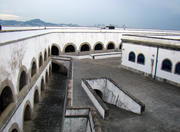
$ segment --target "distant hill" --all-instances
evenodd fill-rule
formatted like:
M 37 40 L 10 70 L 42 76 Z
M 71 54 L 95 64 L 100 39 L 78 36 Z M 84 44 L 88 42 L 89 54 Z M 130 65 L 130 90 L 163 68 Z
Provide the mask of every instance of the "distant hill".
M 0 25 L 7 26 L 69 26 L 73 27 L 76 26 L 76 27 L 80 25 L 74 24 L 57 24 L 45 22 L 39 19 L 33 19 L 28 21 L 23 21 L 9 20 L 0 20 Z

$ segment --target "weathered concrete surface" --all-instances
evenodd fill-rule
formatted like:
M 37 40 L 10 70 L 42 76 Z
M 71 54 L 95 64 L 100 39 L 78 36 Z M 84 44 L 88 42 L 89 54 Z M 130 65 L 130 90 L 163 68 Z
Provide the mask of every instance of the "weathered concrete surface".
M 81 78 L 94 78 L 106 76 L 112 78 L 120 86 L 129 92 L 140 100 L 146 105 L 146 109 L 145 113 L 141 116 L 128 112 L 119 109 L 111 105 L 108 105 L 110 109 L 109 117 L 104 120 L 100 117 L 99 117 L 101 124 L 103 132 L 115 132 L 119 131 L 124 132 L 131 132 L 129 131 L 138 132 L 179 132 L 180 130 L 180 88 L 172 85 L 152 80 L 141 75 L 121 68 L 120 63 L 120 58 L 111 58 L 113 59 L 91 60 L 86 59 L 84 60 L 74 60 L 73 63 L 73 105 L 83 105 L 87 106 L 88 105 L 93 106 L 86 94 L 81 86 Z
M 25 132 L 32 132 L 30 131 L 37 132 L 61 132 L 62 130 L 62 124 L 64 103 L 66 86 L 66 76 L 64 76 L 60 74 L 54 74 L 54 72 L 50 78 L 48 85 L 46 88 L 45 93 L 43 93 L 43 97 L 41 99 L 40 103 L 38 104 L 37 105 L 34 112 L 33 113 L 33 117 L 32 121 L 27 122 Z

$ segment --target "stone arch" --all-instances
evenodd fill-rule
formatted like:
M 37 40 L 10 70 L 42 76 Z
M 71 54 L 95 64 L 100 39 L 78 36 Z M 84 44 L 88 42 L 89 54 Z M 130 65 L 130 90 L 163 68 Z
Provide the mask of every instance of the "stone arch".
M 80 52 L 84 52 L 92 50 L 91 49 L 91 47 L 89 43 L 85 42 L 81 44 L 80 47 Z
M 34 94 L 34 100 L 33 98 L 34 104 L 34 105 L 38 103 L 39 103 L 39 92 L 37 86 L 36 86 Z
M 0 97 L 0 116 L 4 111 L 10 104 L 14 102 L 14 98 L 13 93 L 10 87 L 9 86 L 5 86 L 5 88 L 4 86 L 2 90 L 1 88 Z
M 37 72 L 37 65 L 36 60 L 37 59 L 33 58 L 31 64 L 31 77 L 33 77 Z
M 111 50 L 115 49 L 115 45 L 114 42 L 110 41 L 112 42 L 110 42 L 107 44 L 107 48 L 105 49 L 110 50 Z
M 103 94 L 100 90 L 96 89 L 94 89 L 95 93 L 102 99 L 103 99 Z
M 40 52 L 39 57 L 39 68 L 43 65 L 43 61 L 42 52 Z
M 27 68 L 24 66 L 23 65 L 20 69 L 20 71 L 18 77 L 18 87 L 19 93 L 28 83 L 28 79 Z
M 128 60 L 132 62 L 135 62 L 136 55 L 135 54 L 132 50 L 129 54 Z
M 138 53 L 137 60 L 138 65 L 139 64 L 143 64 L 144 66 L 145 62 L 145 58 L 144 54 L 140 53 L 139 55 Z
M 41 87 L 40 85 L 41 91 L 41 92 L 45 90 L 45 89 L 44 76 L 43 78 L 42 76 L 41 83 Z
M 46 69 L 45 80 L 47 84 L 48 82 L 48 71 Z
M 62 64 L 58 62 L 54 61 L 52 63 L 52 72 L 55 73 L 60 73 L 64 75 L 67 75 L 68 73 L 68 71 L 66 67 Z
M 165 71 L 170 72 L 172 71 L 172 63 L 170 59 L 164 59 L 162 62 L 161 69 Z
M 45 48 L 44 53 L 44 61 L 48 60 L 47 59 L 47 50 Z
M 27 101 L 26 102 L 24 106 L 22 119 L 23 121 L 23 129 L 25 132 L 24 128 L 25 130 L 25 122 L 31 120 L 32 118 L 32 108 L 29 100 Z
M 17 123 L 13 123 L 9 129 L 8 132 L 20 132 L 20 131 L 19 127 Z
M 175 68 L 175 72 L 173 73 L 178 74 L 180 75 L 180 62 L 178 62 L 177 64 L 176 62 Z
M 104 46 L 102 42 L 97 42 L 94 46 L 94 50 L 97 51 L 103 50 L 104 48 Z
M 71 43 L 67 43 L 64 47 L 64 53 L 71 53 L 74 52 L 72 53 L 76 52 L 77 48 L 75 44 Z
M 48 56 L 49 58 L 51 53 L 50 52 L 50 47 L 48 47 Z
M 51 49 L 51 55 L 59 55 L 60 53 L 60 47 L 56 44 L 52 44 Z

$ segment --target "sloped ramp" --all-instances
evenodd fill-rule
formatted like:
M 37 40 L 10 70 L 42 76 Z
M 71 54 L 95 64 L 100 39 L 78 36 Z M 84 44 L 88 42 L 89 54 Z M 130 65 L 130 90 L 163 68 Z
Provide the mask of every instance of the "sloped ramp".
M 118 107 L 137 114 L 142 114 L 145 110 L 145 106 L 143 103 L 128 92 L 123 89 L 116 84 L 112 79 L 103 77 L 105 78 L 98 78 L 82 79 L 81 84 L 83 88 L 94 105 L 102 117 L 104 118 L 107 116 L 108 116 L 109 111 L 108 108 L 104 102 L 111 104 L 112 104 Z

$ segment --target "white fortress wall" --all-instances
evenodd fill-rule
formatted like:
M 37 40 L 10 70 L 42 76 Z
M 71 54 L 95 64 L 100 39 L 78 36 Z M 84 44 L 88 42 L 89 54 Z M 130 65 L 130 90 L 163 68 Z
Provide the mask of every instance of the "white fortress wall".
M 180 51 L 168 49 L 164 49 L 160 48 L 159 51 L 158 63 L 157 68 L 157 77 L 158 77 L 172 81 L 176 83 L 180 84 L 180 75 L 176 74 L 175 73 L 175 66 L 179 61 L 180 63 Z M 165 59 L 169 59 L 170 60 L 172 64 L 172 68 L 171 72 L 166 71 L 162 70 L 161 69 L 162 65 L 162 61 Z

